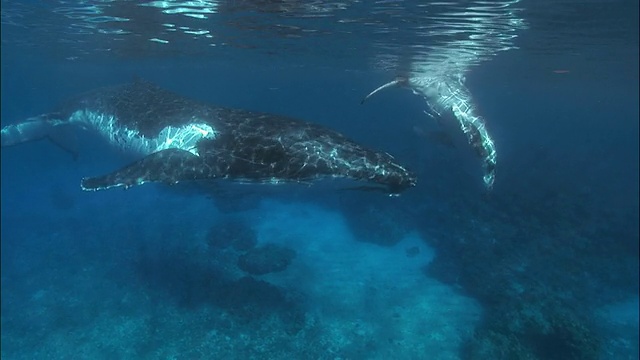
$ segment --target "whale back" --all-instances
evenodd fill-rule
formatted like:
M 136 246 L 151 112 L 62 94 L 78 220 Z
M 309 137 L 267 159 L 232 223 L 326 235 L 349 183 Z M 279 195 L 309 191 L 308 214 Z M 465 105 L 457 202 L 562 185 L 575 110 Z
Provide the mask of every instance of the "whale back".
M 135 129 L 139 134 L 148 138 L 154 138 L 164 129 L 170 126 L 178 127 L 193 123 L 213 123 L 216 118 L 214 108 L 209 105 L 184 97 L 178 94 L 160 87 L 150 82 L 142 80 L 137 80 L 130 83 L 101 88 L 81 94 L 63 103 L 60 112 L 62 118 L 68 118 L 76 110 L 81 109 L 95 113 L 109 114 L 115 117 L 120 125 L 129 129 Z

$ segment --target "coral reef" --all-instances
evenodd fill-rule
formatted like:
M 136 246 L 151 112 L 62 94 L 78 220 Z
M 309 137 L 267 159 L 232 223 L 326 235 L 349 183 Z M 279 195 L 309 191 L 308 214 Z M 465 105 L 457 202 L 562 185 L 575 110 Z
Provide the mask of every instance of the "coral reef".
M 600 359 L 604 334 L 597 330 L 593 316 L 594 309 L 638 292 L 637 254 L 637 234 L 632 231 L 620 232 L 624 227 L 611 225 L 631 222 L 623 215 L 578 205 L 573 201 L 574 197 L 554 193 L 537 201 L 512 195 L 497 196 L 484 203 L 464 201 L 452 204 L 455 208 L 432 213 L 432 219 L 423 228 L 424 236 L 438 252 L 438 256 L 425 270 L 428 275 L 461 287 L 481 302 L 486 311 L 483 323 L 476 329 L 475 336 L 466 345 L 463 357 L 471 359 Z M 445 233 L 436 229 L 449 229 Z

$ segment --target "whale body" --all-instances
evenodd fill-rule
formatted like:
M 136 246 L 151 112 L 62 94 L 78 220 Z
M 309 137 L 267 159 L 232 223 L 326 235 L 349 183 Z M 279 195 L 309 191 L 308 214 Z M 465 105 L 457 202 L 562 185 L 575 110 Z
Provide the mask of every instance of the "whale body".
M 304 183 L 323 178 L 344 178 L 367 182 L 391 194 L 397 194 L 416 184 L 416 177 L 386 153 L 367 148 L 328 128 L 301 120 L 278 115 L 221 107 L 186 98 L 146 81 L 137 80 L 131 83 L 102 88 L 82 94 L 61 105 L 57 110 L 1 128 L 2 147 L 15 145 L 43 138 L 53 139 L 58 129 L 74 126 L 97 132 L 113 146 L 139 157 L 137 161 L 105 175 L 84 178 L 81 183 L 83 190 L 98 190 L 120 187 L 126 188 L 150 182 L 174 184 L 179 182 L 224 179 L 239 182 L 274 184 L 289 182 Z
M 494 184 L 496 173 L 497 154 L 495 144 L 487 129 L 485 120 L 477 114 L 470 93 L 464 85 L 464 75 L 444 77 L 440 76 L 412 77 L 398 76 L 393 80 L 375 89 L 361 100 L 361 105 L 365 103 L 369 98 L 383 90 L 399 86 L 407 87 L 412 90 L 414 94 L 422 96 L 426 101 L 429 107 L 428 115 L 440 117 L 446 113 L 453 115 L 472 148 L 481 160 L 484 173 L 483 180 L 487 189 L 491 190 Z

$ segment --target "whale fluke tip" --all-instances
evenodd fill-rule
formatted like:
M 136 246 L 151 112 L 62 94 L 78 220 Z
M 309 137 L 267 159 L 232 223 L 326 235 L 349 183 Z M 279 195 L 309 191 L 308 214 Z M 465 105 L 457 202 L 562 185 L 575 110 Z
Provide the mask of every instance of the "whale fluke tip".
M 382 85 L 374 90 L 361 100 L 360 104 L 362 105 L 369 98 L 378 92 L 387 88 L 394 86 L 401 85 L 407 82 L 407 78 L 398 76 L 400 77 L 397 77 L 393 80 Z

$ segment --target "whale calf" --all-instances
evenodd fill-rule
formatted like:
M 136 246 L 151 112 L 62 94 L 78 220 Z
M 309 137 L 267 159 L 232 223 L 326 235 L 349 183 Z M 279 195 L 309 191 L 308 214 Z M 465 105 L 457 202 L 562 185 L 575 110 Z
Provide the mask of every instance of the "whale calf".
M 482 162 L 483 172 L 483 181 L 487 189 L 491 190 L 494 184 L 496 171 L 497 156 L 495 144 L 486 127 L 485 121 L 476 114 L 475 107 L 471 101 L 472 97 L 464 85 L 464 77 L 460 76 L 435 76 L 431 77 L 407 76 L 399 76 L 374 90 L 361 100 L 361 104 L 365 103 L 369 98 L 383 90 L 394 87 L 406 87 L 410 89 L 416 94 L 422 96 L 426 101 L 429 107 L 428 115 L 440 117 L 446 113 L 453 115 L 462 131 L 466 137 L 468 142 Z
M 186 98 L 147 81 L 137 80 L 131 83 L 97 89 L 80 95 L 62 104 L 56 111 L 36 116 L 19 123 L 7 125 L 1 129 L 1 147 L 16 145 L 43 138 L 55 139 L 57 130 L 73 126 L 97 132 L 113 146 L 139 157 L 137 161 L 104 175 L 82 179 L 81 184 L 83 190 L 98 190 L 120 187 L 128 188 L 150 182 L 174 184 L 179 182 L 224 179 L 239 182 L 274 184 L 290 182 L 304 183 L 323 178 L 345 178 L 366 182 L 392 195 L 416 185 L 416 177 L 396 162 L 391 155 L 365 147 L 326 127 L 300 120 L 278 115 L 221 107 Z

